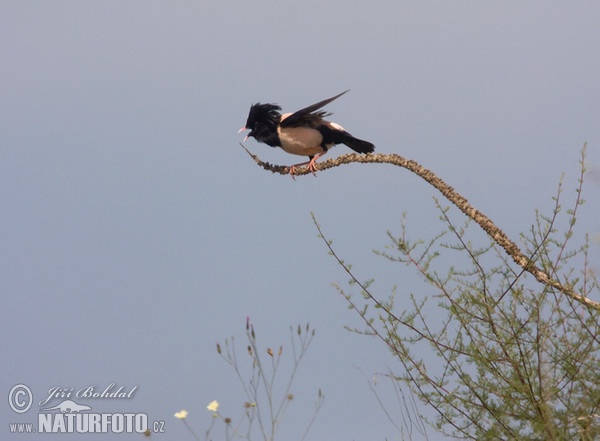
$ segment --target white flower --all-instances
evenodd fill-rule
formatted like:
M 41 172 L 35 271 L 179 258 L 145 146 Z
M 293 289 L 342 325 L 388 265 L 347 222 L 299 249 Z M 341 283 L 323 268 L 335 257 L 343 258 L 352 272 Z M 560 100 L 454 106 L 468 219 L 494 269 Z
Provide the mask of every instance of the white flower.
M 184 419 L 187 417 L 188 413 L 188 411 L 184 409 L 183 409 L 180 411 L 175 413 L 174 416 L 179 419 Z
M 207 407 L 208 410 L 212 412 L 216 412 L 218 411 L 219 403 L 217 400 L 213 400 L 212 403 L 211 401 Z

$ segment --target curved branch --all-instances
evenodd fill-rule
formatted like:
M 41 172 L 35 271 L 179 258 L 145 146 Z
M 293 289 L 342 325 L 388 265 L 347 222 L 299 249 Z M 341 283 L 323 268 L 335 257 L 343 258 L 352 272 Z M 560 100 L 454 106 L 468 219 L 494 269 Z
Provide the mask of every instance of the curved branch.
M 594 301 L 553 279 L 545 272 L 536 266 L 529 258 L 525 256 L 517 245 L 483 213 L 475 208 L 451 186 L 446 183 L 433 172 L 423 167 L 415 161 L 407 159 L 397 154 L 364 154 L 350 153 L 316 163 L 316 171 L 322 171 L 348 163 L 386 163 L 404 168 L 416 174 L 437 189 L 445 197 L 466 215 L 477 223 L 512 259 L 515 263 L 534 276 L 540 283 L 558 290 L 563 293 L 588 307 L 600 310 L 600 303 Z M 256 162 L 260 166 L 266 170 L 284 175 L 290 173 L 290 168 L 286 166 L 275 165 L 265 162 L 242 145 L 245 150 Z M 294 176 L 306 175 L 310 173 L 307 166 L 295 169 Z

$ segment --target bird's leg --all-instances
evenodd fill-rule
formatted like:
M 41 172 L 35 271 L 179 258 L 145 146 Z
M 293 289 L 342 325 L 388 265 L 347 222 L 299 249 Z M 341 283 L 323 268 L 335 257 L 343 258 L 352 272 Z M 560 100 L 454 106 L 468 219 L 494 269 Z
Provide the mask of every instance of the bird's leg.
M 307 164 L 306 161 L 305 163 L 297 164 L 293 165 L 289 167 L 289 173 L 291 177 L 295 180 L 295 175 L 296 171 L 295 171 L 297 166 L 301 166 Z
M 312 173 L 312 174 L 316 176 L 316 167 L 315 165 L 318 158 L 319 160 L 319 158 L 327 153 L 327 150 L 326 150 L 322 152 L 313 157 L 311 157 L 309 162 L 308 163 L 308 168 Z
M 295 179 L 296 167 L 302 166 L 309 165 L 309 170 L 310 170 L 312 174 L 316 176 L 314 168 L 314 166 L 313 165 L 312 169 L 310 165 L 314 158 L 313 156 L 310 156 L 308 161 L 292 165 L 289 169 L 289 173 L 295 181 Z
M 292 165 L 289 169 L 289 173 L 295 180 L 294 175 L 296 172 L 296 167 L 303 166 L 307 165 L 308 170 L 316 177 L 316 162 L 319 158 L 327 153 L 327 149 L 323 149 L 325 150 L 313 156 L 309 156 L 309 161 L 304 162 Z
M 327 150 L 324 150 L 324 151 L 314 156 L 309 156 L 309 161 L 304 162 L 293 165 L 290 168 L 289 173 L 294 179 L 295 181 L 294 175 L 297 167 L 301 166 L 308 165 L 308 169 L 316 178 L 316 162 L 319 158 L 327 153 Z

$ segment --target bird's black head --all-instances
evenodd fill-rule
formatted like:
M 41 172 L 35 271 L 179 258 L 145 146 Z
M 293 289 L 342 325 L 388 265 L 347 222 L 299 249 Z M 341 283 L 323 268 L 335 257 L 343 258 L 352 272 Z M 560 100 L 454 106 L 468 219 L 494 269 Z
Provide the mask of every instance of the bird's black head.
M 257 141 L 265 143 L 271 146 L 279 146 L 279 138 L 277 132 L 277 127 L 280 121 L 281 117 L 280 111 L 281 107 L 274 104 L 266 104 L 256 103 L 251 106 L 245 127 L 245 128 L 250 130 L 248 136 L 254 137 Z

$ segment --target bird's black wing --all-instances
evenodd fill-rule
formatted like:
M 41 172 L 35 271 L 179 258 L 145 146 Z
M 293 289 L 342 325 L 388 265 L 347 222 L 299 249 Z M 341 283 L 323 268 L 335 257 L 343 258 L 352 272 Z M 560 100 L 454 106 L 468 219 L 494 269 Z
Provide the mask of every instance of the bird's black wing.
M 284 119 L 281 123 L 281 127 L 291 127 L 298 126 L 309 115 L 313 112 L 326 105 L 338 98 L 350 90 L 347 90 L 333 97 L 324 100 L 319 102 L 297 111 L 292 114 Z M 321 113 L 324 115 L 324 112 Z

